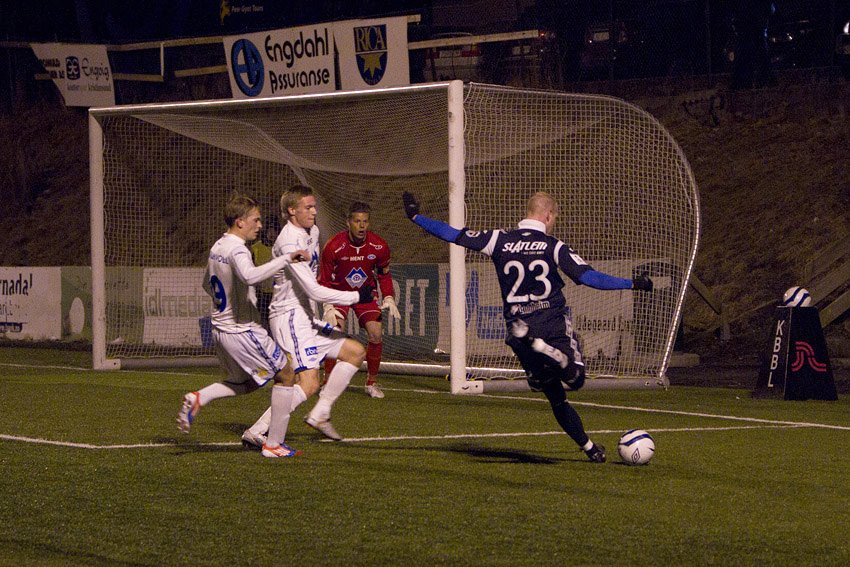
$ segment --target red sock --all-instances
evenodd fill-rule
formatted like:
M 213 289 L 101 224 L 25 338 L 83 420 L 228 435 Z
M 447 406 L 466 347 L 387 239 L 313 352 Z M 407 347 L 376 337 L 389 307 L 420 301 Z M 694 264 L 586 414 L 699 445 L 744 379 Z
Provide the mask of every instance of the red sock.
M 367 385 L 375 382 L 375 377 L 378 373 L 382 356 L 382 343 L 375 343 L 369 342 L 367 346 L 366 356 L 367 366 L 367 376 L 368 374 Z

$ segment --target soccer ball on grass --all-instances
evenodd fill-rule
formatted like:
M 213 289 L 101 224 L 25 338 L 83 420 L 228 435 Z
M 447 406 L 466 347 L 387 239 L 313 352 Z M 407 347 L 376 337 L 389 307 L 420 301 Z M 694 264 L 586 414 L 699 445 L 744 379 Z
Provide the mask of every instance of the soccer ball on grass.
M 623 462 L 627 465 L 646 465 L 652 458 L 655 451 L 655 444 L 651 435 L 647 431 L 636 429 L 628 431 L 621 436 L 618 445 L 618 452 Z

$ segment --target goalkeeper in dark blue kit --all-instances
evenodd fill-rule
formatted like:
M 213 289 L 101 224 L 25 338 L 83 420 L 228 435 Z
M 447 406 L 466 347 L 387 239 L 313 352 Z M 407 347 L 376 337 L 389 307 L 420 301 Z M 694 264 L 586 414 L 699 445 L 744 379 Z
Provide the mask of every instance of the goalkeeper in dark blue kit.
M 562 289 L 564 285 L 559 269 L 577 284 L 603 290 L 633 289 L 652 292 L 653 281 L 644 274 L 634 279 L 624 279 L 596 271 L 566 244 L 550 234 L 557 218 L 557 204 L 552 196 L 543 192 L 535 193 L 528 201 L 526 218 L 519 222 L 517 229 L 477 231 L 455 228 L 445 223 L 420 214 L 420 205 L 414 195 L 404 192 L 403 199 L 405 212 L 410 219 L 429 233 L 443 240 L 488 255 L 494 263 L 502 294 L 504 314 L 508 332 L 506 342 L 514 351 L 527 375 L 529 387 L 544 393 L 560 426 L 581 448 L 592 462 L 603 463 L 606 459 L 604 447 L 591 441 L 586 433 L 580 417 L 567 400 L 564 385 L 571 390 L 578 390 L 585 383 L 585 369 L 577 336 L 573 329 Z

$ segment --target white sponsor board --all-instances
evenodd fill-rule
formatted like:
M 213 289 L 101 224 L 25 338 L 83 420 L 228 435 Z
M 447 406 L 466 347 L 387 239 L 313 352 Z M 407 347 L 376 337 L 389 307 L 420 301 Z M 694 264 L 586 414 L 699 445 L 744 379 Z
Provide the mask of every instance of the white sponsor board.
M 144 270 L 142 296 L 144 321 L 143 342 L 171 346 L 202 346 L 201 330 L 209 316 L 212 302 L 201 286 L 205 268 L 150 268 Z
M 339 69 L 342 90 L 358 90 L 402 86 L 410 85 L 407 31 L 407 17 L 396 17 L 382 19 L 345 21 L 334 24 L 334 36 L 339 55 Z
M 40 268 L 26 268 L 0 267 L 0 336 L 11 339 L 59 340 L 62 334 L 61 301 L 61 268 L 44 267 Z
M 312 93 L 331 92 L 335 90 L 335 73 L 333 47 L 333 24 L 328 23 L 227 37 L 223 41 L 233 98 L 242 99 Z
M 35 44 L 30 45 L 35 55 L 58 88 L 64 99 L 66 106 L 97 107 L 115 105 L 115 95 L 111 68 L 105 45 L 66 44 L 56 43 Z

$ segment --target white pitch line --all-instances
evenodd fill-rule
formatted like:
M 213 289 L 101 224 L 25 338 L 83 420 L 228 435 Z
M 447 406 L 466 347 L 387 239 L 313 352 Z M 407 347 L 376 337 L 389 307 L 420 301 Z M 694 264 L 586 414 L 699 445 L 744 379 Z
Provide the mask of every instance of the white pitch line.
M 769 426 L 808 427 L 846 431 L 850 431 L 850 426 L 835 425 L 819 423 L 776 420 L 699 412 L 695 412 L 626 406 L 588 402 L 570 401 L 574 405 L 607 409 L 699 417 L 763 424 Z M 510 400 L 530 401 L 538 403 L 549 403 L 545 398 L 521 396 L 484 394 L 470 395 L 470 399 L 484 398 Z M 392 391 L 438 395 L 451 395 L 446 390 L 429 390 L 418 388 L 384 388 L 385 391 Z M 40 366 L 6 363 L 0 363 L 0 366 L 78 370 L 83 371 L 95 371 L 88 368 L 81 368 L 66 366 Z M 178 446 L 169 444 L 142 444 L 129 446 L 99 446 L 93 445 L 87 448 L 97 449 L 110 447 L 121 448 L 172 446 Z M 158 374 L 166 374 L 192 376 L 196 374 L 161 371 L 153 371 Z M 50 444 L 63 444 L 59 442 L 45 440 L 33 440 L 29 442 L 38 442 Z M 559 432 L 526 434 L 523 435 L 547 435 L 563 433 Z M 430 439 L 439 439 L 445 437 L 423 437 Z M 0 439 L 11 437 L 0 434 Z M 503 434 L 507 436 L 524 434 Z M 136 370 L 125 370 L 130 373 Z M 75 446 L 71 444 L 65 446 Z
M 183 444 L 177 443 L 152 443 L 130 444 L 100 445 L 60 441 L 38 438 L 0 434 L 0 440 L 16 441 L 20 442 L 86 449 L 100 450 L 105 449 L 125 449 L 148 448 L 175 447 L 183 446 Z M 241 445 L 241 442 L 213 442 L 194 445 L 191 446 L 236 446 Z
M 71 370 L 76 371 L 88 371 L 92 370 L 91 368 L 77 367 L 61 365 L 34 365 L 28 364 L 6 363 L 0 363 L 0 366 L 7 367 L 16 368 L 39 369 Z
M 564 431 L 501 433 L 475 434 L 461 434 L 430 436 L 404 436 L 349 438 L 343 438 L 341 442 L 348 443 L 394 441 L 419 440 L 439 440 L 462 439 L 491 438 L 526 437 L 540 436 L 567 435 Z M 724 431 L 748 429 L 781 429 L 803 427 L 794 425 L 766 425 L 762 426 L 745 426 L 678 428 L 666 428 L 652 429 L 651 433 L 668 432 Z M 586 433 L 593 435 L 600 434 L 621 434 L 622 430 L 593 430 Z
M 38 438 L 0 434 L 0 440 L 94 450 L 138 449 L 173 447 L 187 447 L 240 446 L 242 442 L 224 442 L 194 443 L 190 444 L 174 442 L 170 443 L 151 443 L 129 444 L 99 445 L 84 443 L 69 442 Z M 340 442 L 349 443 L 361 443 L 401 441 L 475 439 L 529 437 L 565 435 L 564 431 L 547 431 L 543 432 L 512 432 L 475 434 L 423 435 L 350 438 L 345 438 Z M 652 433 L 696 432 L 701 431 L 724 431 L 750 429 L 793 428 L 806 427 L 802 425 L 754 425 L 750 426 L 668 428 L 651 429 Z M 621 430 L 592 430 L 588 434 L 604 434 L 621 433 Z M 330 439 L 323 442 L 334 443 Z
M 711 418 L 735 421 L 741 421 L 771 425 L 795 427 L 810 427 L 850 431 L 850 426 L 846 426 L 806 422 L 800 422 L 743 417 L 739 416 L 684 411 L 680 410 L 670 410 L 617 405 L 575 401 L 571 400 L 571 405 L 631 411 Z M 527 401 L 542 403 L 548 403 L 547 398 L 505 395 L 485 394 L 476 394 L 468 397 L 471 399 L 484 398 Z M 386 391 L 395 391 L 438 394 L 439 393 L 445 394 L 449 392 L 417 389 L 403 389 L 381 388 Z
M 24 368 L 36 370 L 46 369 L 53 370 L 67 370 L 81 372 L 103 373 L 104 371 L 94 369 L 90 367 L 80 367 L 61 365 L 39 365 L 12 363 L 0 363 L 0 367 L 20 368 Z M 137 373 L 141 372 L 149 374 L 163 375 L 182 376 L 190 377 L 195 376 L 202 376 L 206 373 L 196 373 L 152 370 L 148 369 L 117 369 L 110 372 L 133 373 Z
M 628 406 L 621 406 L 588 402 L 570 402 L 577 405 L 607 409 L 618 409 L 641 412 L 681 415 L 695 417 L 715 418 L 719 419 L 757 423 L 780 426 L 821 428 L 846 431 L 850 431 L 850 426 L 845 426 L 819 423 L 805 422 L 799 422 L 746 417 L 675 410 L 669 410 Z

